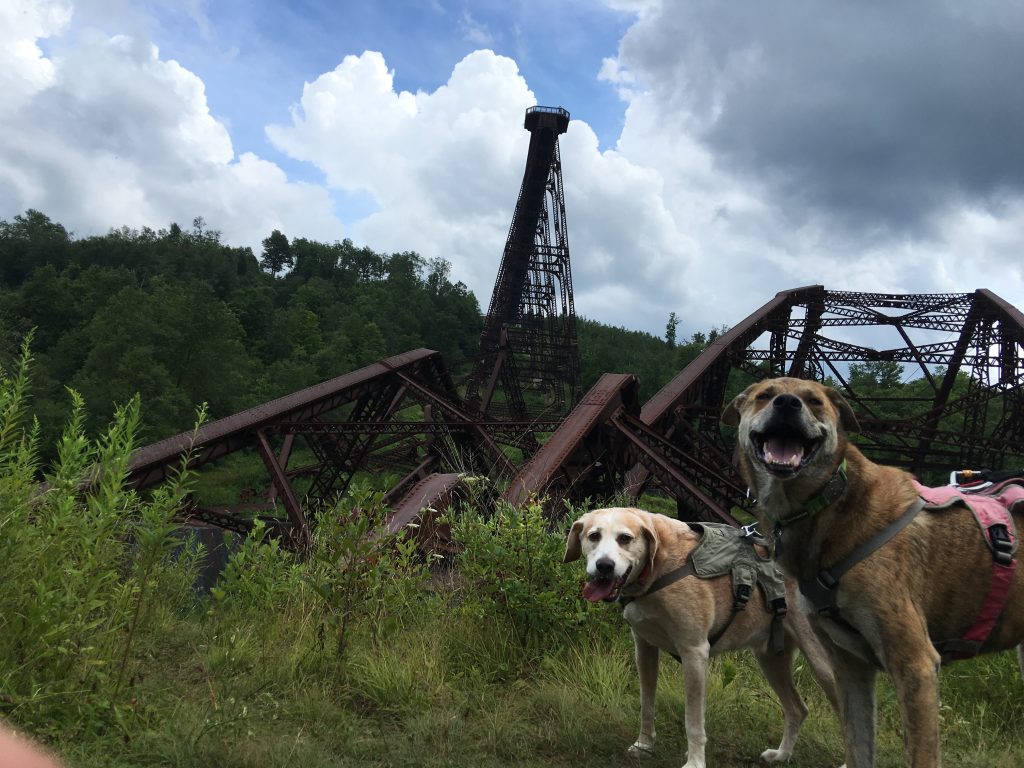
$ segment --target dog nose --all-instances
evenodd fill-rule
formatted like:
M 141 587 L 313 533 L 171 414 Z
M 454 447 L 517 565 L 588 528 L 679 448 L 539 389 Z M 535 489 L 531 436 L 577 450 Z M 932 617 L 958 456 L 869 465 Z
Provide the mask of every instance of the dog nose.
M 784 411 L 799 411 L 802 407 L 802 401 L 794 395 L 790 394 L 779 394 L 772 403 L 774 408 Z
M 609 558 L 600 558 L 595 565 L 597 573 L 601 576 L 607 576 L 612 574 L 615 566 L 614 561 Z

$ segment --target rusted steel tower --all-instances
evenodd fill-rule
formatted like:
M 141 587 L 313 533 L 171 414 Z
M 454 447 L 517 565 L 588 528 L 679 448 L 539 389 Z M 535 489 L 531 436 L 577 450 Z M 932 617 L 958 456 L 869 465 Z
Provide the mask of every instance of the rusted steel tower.
M 580 398 L 580 368 L 558 138 L 568 128 L 569 114 L 565 109 L 535 106 L 526 111 L 524 128 L 532 132 L 523 180 L 481 337 L 479 355 L 466 388 L 467 407 L 490 418 L 527 421 L 531 416 L 565 414 Z M 539 408 L 527 404 L 523 392 L 534 391 L 541 395 Z

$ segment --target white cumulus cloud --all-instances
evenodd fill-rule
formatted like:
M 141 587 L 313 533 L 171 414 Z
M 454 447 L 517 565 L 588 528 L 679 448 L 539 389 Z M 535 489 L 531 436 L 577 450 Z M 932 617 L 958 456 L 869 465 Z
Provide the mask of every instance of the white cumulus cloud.
M 3 38 L 0 72 L 19 101 L 13 109 L 9 100 L 0 112 L 0 210 L 6 219 L 31 207 L 40 210 L 82 236 L 122 225 L 161 227 L 175 221 L 187 224 L 196 216 L 203 216 L 211 227 L 222 230 L 228 243 L 256 247 L 273 228 L 289 227 L 310 236 L 331 241 L 343 235 L 342 225 L 334 216 L 329 192 L 318 186 L 290 182 L 279 167 L 248 153 L 236 158 L 226 126 L 211 114 L 202 80 L 175 61 L 162 59 L 156 46 L 142 38 L 87 29 L 60 46 L 60 55 L 45 56 L 39 44 L 41 38 L 62 36 L 72 16 L 69 4 L 27 1 L 4 5 L 0 20 Z

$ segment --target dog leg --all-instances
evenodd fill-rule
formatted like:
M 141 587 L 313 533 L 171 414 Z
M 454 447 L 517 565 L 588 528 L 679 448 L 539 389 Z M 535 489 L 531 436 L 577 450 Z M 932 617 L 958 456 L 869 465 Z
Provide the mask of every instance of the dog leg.
M 705 705 L 710 646 L 705 640 L 699 647 L 679 648 L 684 674 L 685 702 L 685 724 L 687 739 L 687 761 L 682 768 L 706 768 L 705 757 L 706 737 L 705 726 Z
M 826 650 L 803 611 L 793 610 L 787 615 L 786 620 L 792 638 L 806 660 L 813 675 L 822 689 L 834 711 L 839 716 L 839 702 L 834 673 Z
M 917 644 L 905 643 L 901 654 L 891 653 L 887 665 L 899 704 L 907 752 L 907 764 L 912 768 L 939 768 L 939 688 L 938 677 L 939 657 L 925 635 Z
M 783 654 L 763 650 L 755 652 L 756 659 L 767 680 L 778 696 L 784 713 L 784 731 L 781 743 L 777 749 L 768 749 L 761 754 L 761 758 L 767 762 L 785 762 L 790 760 L 799 731 L 808 711 L 795 686 L 792 674 L 792 665 L 796 647 L 791 638 L 787 638 Z
M 634 631 L 635 659 L 640 687 L 641 721 L 640 733 L 637 739 L 628 750 L 629 754 L 636 757 L 648 756 L 653 754 L 656 736 L 655 729 L 655 713 L 656 691 L 659 669 L 659 649 L 647 642 Z
M 840 697 L 840 709 L 847 768 L 874 768 L 875 762 L 876 699 L 875 694 L 876 667 L 836 645 L 831 645 L 829 649 Z

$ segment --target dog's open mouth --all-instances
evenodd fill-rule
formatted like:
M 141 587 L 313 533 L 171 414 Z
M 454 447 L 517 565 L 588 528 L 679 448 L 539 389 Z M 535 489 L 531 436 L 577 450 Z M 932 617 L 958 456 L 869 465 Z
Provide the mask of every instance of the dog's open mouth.
M 631 565 L 623 575 L 617 578 L 606 578 L 596 577 L 587 581 L 584 586 L 583 591 L 584 598 L 591 602 L 603 601 L 611 602 L 617 599 L 632 569 Z
M 755 455 L 771 473 L 781 476 L 793 476 L 812 459 L 824 442 L 824 436 L 810 437 L 793 428 L 782 426 L 763 433 L 751 432 L 751 438 Z

